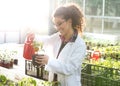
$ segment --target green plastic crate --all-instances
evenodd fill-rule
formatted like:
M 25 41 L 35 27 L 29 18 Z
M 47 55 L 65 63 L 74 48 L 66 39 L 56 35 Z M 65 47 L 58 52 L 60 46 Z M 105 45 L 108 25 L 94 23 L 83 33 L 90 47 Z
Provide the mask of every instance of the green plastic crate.
M 81 76 L 82 76 L 81 80 L 82 84 L 82 86 L 120 86 L 120 80 L 115 80 L 107 78 L 97 75 L 85 74 L 87 73 L 82 73 Z
M 118 69 L 110 68 L 96 65 L 85 63 L 83 63 L 82 74 L 81 73 L 82 79 L 81 77 L 82 86 L 120 86 L 120 70 Z
M 93 64 L 83 63 L 82 73 L 84 73 L 94 75 L 100 75 L 100 76 L 112 79 L 116 80 L 120 80 L 120 69 L 110 68 L 102 66 L 95 65 Z

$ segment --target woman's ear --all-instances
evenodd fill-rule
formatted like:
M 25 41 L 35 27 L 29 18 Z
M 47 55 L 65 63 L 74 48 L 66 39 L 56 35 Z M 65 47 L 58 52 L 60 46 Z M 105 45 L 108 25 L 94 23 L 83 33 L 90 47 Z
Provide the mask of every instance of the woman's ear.
M 72 23 L 72 19 L 71 18 L 67 20 L 67 22 L 71 27 Z
M 68 19 L 68 22 L 72 24 L 72 19 L 70 19 L 72 18 Z

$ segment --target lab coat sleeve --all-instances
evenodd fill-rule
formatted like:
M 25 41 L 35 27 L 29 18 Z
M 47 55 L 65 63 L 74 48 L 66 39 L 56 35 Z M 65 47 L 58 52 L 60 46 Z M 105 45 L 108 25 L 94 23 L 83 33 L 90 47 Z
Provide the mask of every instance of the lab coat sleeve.
M 57 59 L 49 59 L 48 64 L 46 66 L 46 70 L 51 71 L 55 73 L 59 73 L 64 75 L 68 75 L 72 74 L 80 67 L 85 56 L 86 51 L 86 47 L 84 44 L 78 47 L 77 45 L 76 47 L 70 55 L 69 60 L 70 61 L 65 61 L 67 62 Z

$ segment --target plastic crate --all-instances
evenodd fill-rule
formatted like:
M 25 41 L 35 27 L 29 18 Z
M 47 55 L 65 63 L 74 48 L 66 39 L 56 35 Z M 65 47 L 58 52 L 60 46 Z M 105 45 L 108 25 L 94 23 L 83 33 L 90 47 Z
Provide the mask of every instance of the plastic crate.
M 81 77 L 82 86 L 120 86 L 120 70 L 118 69 L 110 68 L 96 65 L 85 63 L 83 63 L 82 74 L 81 73 L 82 79 Z
M 107 78 L 101 76 L 88 74 L 84 73 L 82 73 L 81 76 L 82 76 L 81 80 L 82 86 L 120 86 L 120 80 L 115 80 Z
M 36 78 L 48 81 L 48 77 L 49 73 L 44 69 L 44 66 L 40 67 L 36 67 L 33 65 L 31 60 L 25 60 L 25 74 Z
M 120 80 L 120 69 L 111 68 L 102 66 L 95 65 L 93 64 L 83 63 L 82 73 L 84 73 L 94 75 L 99 75 L 103 77 L 110 78 L 111 79 Z
M 83 73 L 81 75 L 81 80 L 82 86 L 96 86 L 95 81 L 96 80 L 95 76 L 89 74 Z

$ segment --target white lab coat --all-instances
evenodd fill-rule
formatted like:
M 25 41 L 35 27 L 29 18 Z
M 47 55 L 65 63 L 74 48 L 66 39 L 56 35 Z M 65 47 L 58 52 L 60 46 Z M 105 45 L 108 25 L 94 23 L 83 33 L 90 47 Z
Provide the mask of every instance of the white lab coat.
M 41 39 L 44 41 L 44 45 L 47 47 L 44 47 L 47 52 L 48 46 L 50 46 L 51 50 L 48 51 L 50 51 L 52 55 L 49 58 L 48 63 L 45 67 L 48 72 L 49 70 L 49 81 L 52 81 L 53 79 L 53 74 L 56 73 L 58 74 L 58 81 L 60 81 L 61 85 L 62 86 L 81 86 L 81 65 L 85 56 L 86 51 L 86 47 L 84 41 L 80 38 L 82 37 L 78 36 L 77 37 L 75 42 L 71 42 L 67 43 L 65 47 L 63 48 L 58 57 L 58 59 L 56 59 L 61 43 L 61 40 L 59 36 L 59 33 L 55 33 L 55 34 L 47 38 L 47 40 Z M 42 38 L 38 39 L 36 40 L 42 40 L 40 39 Z

